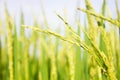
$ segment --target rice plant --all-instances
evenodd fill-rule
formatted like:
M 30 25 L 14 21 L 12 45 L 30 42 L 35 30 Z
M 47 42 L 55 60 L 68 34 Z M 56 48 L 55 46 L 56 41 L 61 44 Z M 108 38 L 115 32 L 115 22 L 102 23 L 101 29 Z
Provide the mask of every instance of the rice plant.
M 120 16 L 118 4 L 118 1 L 116 0 L 116 7 L 117 19 L 112 19 L 110 13 L 107 8 L 107 0 L 103 0 L 103 2 L 100 13 L 97 13 L 92 5 L 90 0 L 85 0 L 85 5 L 86 9 L 81 8 L 77 6 L 77 11 L 85 13 L 86 17 L 83 26 L 80 21 L 76 19 L 77 30 L 76 30 L 73 25 L 72 27 L 65 17 L 56 12 L 56 16 L 64 23 L 64 29 L 65 27 L 64 35 L 61 34 L 62 31 L 60 31 L 59 26 L 55 31 L 51 30 L 47 20 L 46 18 L 46 14 L 43 7 L 43 4 L 41 4 L 43 16 L 44 18 L 44 25 L 43 25 L 39 22 L 37 18 L 34 19 L 34 24 L 32 25 L 25 25 L 24 16 L 23 12 L 21 11 L 20 19 L 19 22 L 20 22 L 19 29 L 16 25 L 14 18 L 10 15 L 6 4 L 4 5 L 5 7 L 4 11 L 5 15 L 5 21 L 0 20 L 0 80 L 119 80 L 120 78 L 120 62 L 119 64 L 120 58 Z M 26 31 L 28 30 L 32 30 L 30 32 Z M 105 25 L 107 21 L 108 25 Z M 83 38 L 82 36 L 81 34 L 83 34 Z M 106 12 L 107 16 L 105 14 Z

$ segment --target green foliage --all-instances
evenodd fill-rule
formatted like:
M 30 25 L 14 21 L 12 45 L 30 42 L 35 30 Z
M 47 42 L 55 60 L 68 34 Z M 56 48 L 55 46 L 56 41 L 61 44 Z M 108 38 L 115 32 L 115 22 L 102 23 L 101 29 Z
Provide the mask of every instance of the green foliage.
M 103 3 L 100 14 L 97 14 L 93 8 L 90 1 L 89 0 L 85 0 L 86 4 L 86 10 L 84 9 L 78 8 L 78 11 L 79 10 L 86 13 L 87 17 L 85 21 L 84 20 L 84 24 L 83 28 L 79 20 L 76 22 L 78 29 L 76 30 L 75 31 L 74 27 L 69 24 L 68 21 L 58 14 L 56 14 L 65 24 L 65 34 L 64 36 L 60 34 L 59 28 L 54 32 L 50 30 L 43 6 L 42 4 L 42 9 L 44 20 L 44 25 L 47 27 L 43 29 L 44 26 L 41 26 L 40 22 L 39 24 L 36 18 L 34 21 L 34 26 L 24 25 L 24 15 L 21 11 L 20 22 L 20 31 L 19 29 L 20 34 L 19 37 L 17 31 L 18 29 L 15 24 L 6 7 L 5 5 L 5 9 L 6 24 L 5 26 L 7 30 L 8 31 L 4 32 L 6 30 L 1 31 L 3 25 L 0 25 L 1 32 L 0 33 L 0 80 L 119 80 L 120 78 L 120 62 L 119 64 L 120 58 L 120 53 L 119 55 L 120 47 L 120 34 L 118 34 L 119 29 L 120 25 L 119 18 L 119 13 L 118 6 L 116 3 L 117 18 L 118 16 L 117 20 L 112 19 L 108 16 L 105 16 L 106 10 L 107 2 L 108 1 L 104 0 Z M 109 21 L 109 31 L 106 31 L 106 28 L 105 21 Z M 29 29 L 33 30 L 27 34 L 31 34 L 28 38 L 25 33 L 27 31 L 24 29 Z M 81 34 L 85 34 L 83 38 L 82 39 Z M 1 23 L 3 22 L 0 19 Z

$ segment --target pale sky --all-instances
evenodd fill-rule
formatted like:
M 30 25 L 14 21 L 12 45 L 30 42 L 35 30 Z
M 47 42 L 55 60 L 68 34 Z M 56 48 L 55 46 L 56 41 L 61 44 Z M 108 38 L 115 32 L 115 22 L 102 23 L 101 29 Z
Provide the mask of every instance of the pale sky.
M 6 1 L 7 7 L 11 15 L 11 16 L 15 17 L 16 20 L 19 20 L 20 18 L 20 11 L 22 10 L 24 14 L 25 18 L 25 24 L 28 25 L 32 25 L 32 24 L 34 20 L 34 16 L 32 15 L 35 15 L 37 19 L 41 22 L 43 22 L 43 18 L 41 10 L 40 1 L 40 0 L 4 0 L 0 0 L 0 16 L 3 20 L 4 12 L 4 2 Z M 41 0 L 47 17 L 48 23 L 53 26 L 59 25 L 58 24 L 61 20 L 56 16 L 55 12 L 56 12 L 61 15 L 64 16 L 64 10 L 66 10 L 68 21 L 72 24 L 74 21 L 74 20 L 76 13 L 76 6 L 78 2 L 77 1 L 79 0 Z M 114 3 L 115 0 L 107 0 L 108 2 L 108 6 L 110 10 L 111 8 L 111 13 L 114 19 L 115 17 L 116 19 L 115 1 Z M 103 0 L 90 0 L 96 11 L 97 12 L 99 12 L 102 4 Z M 83 6 L 85 6 L 84 1 L 86 0 L 80 0 L 80 5 L 78 5 L 82 8 L 86 8 Z M 83 19 L 84 13 L 80 12 L 81 18 L 82 21 Z M 120 0 L 117 1 L 120 3 Z

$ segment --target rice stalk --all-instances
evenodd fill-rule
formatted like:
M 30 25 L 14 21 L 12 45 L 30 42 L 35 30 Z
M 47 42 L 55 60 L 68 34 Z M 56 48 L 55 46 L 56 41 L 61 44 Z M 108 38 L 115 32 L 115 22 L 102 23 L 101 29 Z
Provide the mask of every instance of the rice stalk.
M 17 45 L 18 41 L 16 29 L 16 26 L 14 25 L 13 24 L 14 30 L 13 43 L 13 48 L 17 48 L 13 50 L 14 56 L 14 71 L 15 75 L 14 73 L 15 76 L 15 80 L 18 80 L 18 75 L 19 77 L 18 72 L 18 43 Z
M 42 77 L 41 71 L 40 73 L 39 71 L 39 76 L 38 80 L 43 80 Z
M 98 72 L 98 80 L 104 80 L 102 78 L 101 67 L 97 66 Z
M 91 43 L 91 41 L 95 44 L 97 44 L 97 38 L 99 38 L 97 37 L 99 35 L 97 34 L 97 30 L 95 25 L 97 25 L 95 24 L 95 19 L 93 18 L 94 17 L 87 13 L 87 17 L 88 17 L 88 24 L 89 24 L 89 32 L 88 32 L 90 37 L 91 37 L 90 43 Z M 99 66 L 102 66 L 101 62 L 102 62 L 99 56 L 99 54 L 96 53 L 96 51 L 94 51 L 94 53 L 93 53 L 94 56 L 93 55 L 92 62 L 91 63 L 92 63 L 92 65 L 90 65 L 90 77 L 92 80 L 96 80 L 97 79 L 97 75 L 96 75 L 97 74 L 97 65 L 96 65 L 98 63 L 99 64 Z M 94 12 L 94 10 L 90 2 L 90 0 L 85 0 L 86 3 L 86 8 L 87 10 Z M 95 47 L 93 47 L 93 51 L 95 49 Z M 96 60 L 96 62 L 93 61 Z M 100 60 L 100 61 L 97 61 L 97 60 Z M 100 63 L 98 63 L 98 62 L 100 62 Z M 88 39 L 90 39 L 88 38 Z M 92 45 L 93 46 L 93 45 Z M 97 63 L 96 62 L 97 62 Z
M 2 64 L 2 49 L 1 40 L 1 36 L 0 39 L 0 71 L 1 69 L 0 75 L 1 79 L 3 79 L 3 75 Z M 0 33 L 0 35 L 1 35 L 1 34 Z
M 110 79 L 112 80 L 114 80 L 112 79 L 117 80 L 114 70 L 114 66 L 112 62 L 109 62 L 109 61 L 106 55 L 101 51 L 100 50 L 97 46 L 98 45 L 93 42 L 95 41 L 92 41 L 91 36 L 90 36 L 83 30 L 86 35 L 90 41 L 94 51 L 95 51 L 96 54 L 99 59 L 103 61 L 101 62 L 105 62 L 104 63 L 107 68 L 107 72 Z
M 56 61 L 56 57 L 54 52 L 53 51 L 54 48 L 51 43 L 50 57 L 51 61 L 51 69 L 50 80 L 57 80 L 57 72 Z
M 57 58 L 58 64 L 57 62 L 58 75 L 58 79 L 69 80 L 70 79 L 69 76 L 70 78 L 69 71 L 68 58 L 67 54 L 68 46 L 67 48 L 67 43 L 63 42 L 60 42 L 63 46 L 62 49 L 61 48 L 58 54 Z M 65 45 L 63 45 L 63 44 L 64 44 Z M 59 78 L 59 76 L 60 76 L 60 77 Z
M 73 35 L 72 34 L 73 39 L 78 40 L 80 45 L 81 45 L 81 47 L 87 51 L 88 51 L 88 47 L 81 39 L 79 35 L 80 34 L 77 34 L 73 28 L 68 24 L 68 22 L 59 15 L 57 13 L 57 15 L 66 25 L 66 26 L 70 31 Z
M 94 58 L 95 57 L 90 57 L 89 65 L 90 63 L 89 68 L 89 70 L 90 80 L 94 80 L 98 79 L 97 68 L 96 62 Z
M 24 64 L 23 61 L 24 57 L 24 53 L 23 42 L 24 42 L 25 34 L 24 30 L 21 29 L 21 26 L 20 29 L 20 37 L 16 36 L 18 37 L 18 43 L 17 41 L 18 45 L 18 73 L 19 77 L 18 75 L 18 80 L 21 80 L 25 78 L 21 76 L 25 76 L 23 75 L 24 71 L 23 72 L 24 68 Z M 24 23 L 24 16 L 22 11 L 21 10 L 20 17 L 20 25 L 23 25 Z
M 70 75 L 70 80 L 75 80 L 75 59 L 74 50 L 70 48 L 70 53 L 69 51 L 67 55 L 68 57 L 69 66 L 71 67 L 69 67 Z
M 7 43 L 8 51 L 9 65 L 9 76 L 10 74 L 9 78 L 10 80 L 14 80 L 14 74 L 13 61 L 13 42 L 12 29 L 13 26 L 7 11 L 7 9 L 5 9 L 6 16 L 6 20 L 7 32 L 8 36 Z
M 40 47 L 39 47 L 41 51 L 40 52 L 40 57 L 39 61 L 40 65 L 39 66 L 40 70 L 38 71 L 41 71 L 41 75 L 43 80 L 48 80 L 49 78 L 49 73 L 48 71 L 49 67 L 48 69 L 49 65 L 49 59 L 50 61 L 48 54 L 49 54 L 48 50 L 49 52 L 48 48 L 48 44 L 46 42 L 46 36 L 44 36 L 40 35 Z
M 69 40 L 66 38 L 58 34 L 48 30 L 41 30 L 41 29 L 29 26 L 22 26 L 25 28 L 29 28 L 36 31 L 45 33 L 53 35 L 59 38 L 72 44 L 74 44 L 78 46 L 81 46 L 79 44 L 70 40 Z
M 87 14 L 89 27 L 89 33 L 91 37 L 92 40 L 95 40 L 94 42 L 96 42 L 95 34 L 95 29 L 94 31 L 95 27 L 95 22 L 93 16 L 92 16 L 89 14 Z M 86 4 L 86 6 L 87 10 L 94 11 L 92 5 L 91 5 L 89 0 L 85 0 Z
M 28 45 L 29 47 L 28 43 L 29 44 L 27 40 L 24 41 L 26 42 L 24 48 L 25 46 L 24 53 L 24 62 L 25 66 L 24 64 L 25 74 L 25 80 L 29 80 L 29 63 L 28 59 L 29 61 L 28 54 Z
M 92 11 L 79 8 L 77 9 L 84 12 L 85 12 L 94 16 L 100 18 L 109 22 L 119 27 L 120 26 L 120 22 L 117 20 L 116 20 L 109 18 L 102 16 L 104 15 L 99 15 Z

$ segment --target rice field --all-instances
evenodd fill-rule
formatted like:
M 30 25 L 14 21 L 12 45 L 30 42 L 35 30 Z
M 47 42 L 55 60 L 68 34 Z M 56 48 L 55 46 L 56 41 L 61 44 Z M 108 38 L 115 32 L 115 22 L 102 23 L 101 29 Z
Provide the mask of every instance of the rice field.
M 107 6 L 107 0 L 104 0 L 101 9 L 100 13 L 97 13 L 92 5 L 90 0 L 85 0 L 85 9 L 78 7 L 76 8 L 78 12 L 81 12 L 85 13 L 86 17 L 83 26 L 80 21 L 76 19 L 75 24 L 76 26 L 77 24 L 77 29 L 76 29 L 69 23 L 65 17 L 56 12 L 56 15 L 64 24 L 65 31 L 60 31 L 59 27 L 54 31 L 50 29 L 50 25 L 47 24 L 47 22 L 50 22 L 45 19 L 47 14 L 44 16 L 44 25 L 40 25 L 42 24 L 36 19 L 34 21 L 34 25 L 25 25 L 24 22 L 24 15 L 21 11 L 19 30 L 16 26 L 15 20 L 13 19 L 9 13 L 8 9 L 5 4 L 4 6 L 5 6 L 4 12 L 5 10 L 5 22 L 0 19 L 0 80 L 120 80 L 120 10 L 118 6 L 118 0 L 115 0 L 116 4 L 116 8 L 115 9 L 117 14 L 117 18 L 113 19 L 111 15 L 110 10 Z M 44 10 L 43 8 L 43 12 L 44 14 Z M 64 35 L 62 34 L 60 33 L 64 33 Z M 29 36 L 26 35 L 29 34 Z

